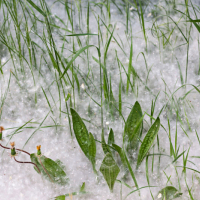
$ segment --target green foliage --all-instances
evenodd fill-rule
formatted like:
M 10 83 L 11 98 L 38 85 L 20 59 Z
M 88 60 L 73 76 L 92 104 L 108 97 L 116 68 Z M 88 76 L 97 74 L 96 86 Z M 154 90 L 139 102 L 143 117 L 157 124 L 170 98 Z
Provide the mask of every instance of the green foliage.
M 130 149 L 132 150 L 137 148 L 138 146 L 139 139 L 141 135 L 142 125 L 142 118 L 143 120 L 141 107 L 139 103 L 139 102 L 136 101 L 129 115 L 125 124 L 124 135 L 125 138 L 124 138 L 126 142 L 128 142 L 127 146 L 127 150 Z
M 156 120 L 149 130 L 144 139 L 139 150 L 139 152 L 137 162 L 137 167 L 139 166 L 145 157 L 152 145 L 158 133 L 160 126 L 160 120 L 158 117 Z
M 108 138 L 108 143 L 107 141 L 108 145 L 113 145 L 111 144 L 115 143 L 114 137 L 114 133 L 111 127 L 110 132 Z
M 171 186 L 166 186 L 166 187 L 159 191 L 158 196 L 159 199 L 166 200 L 172 200 L 181 196 L 183 194 L 179 192 L 175 187 Z
M 44 177 L 48 179 L 48 180 L 52 182 L 52 181 L 59 184 L 63 185 L 67 184 L 68 180 L 66 173 L 63 171 L 62 166 L 61 166 L 57 163 L 49 158 L 46 157 L 42 155 L 43 156 L 39 156 L 35 153 L 30 155 L 31 161 L 37 165 L 41 172 Z M 38 171 L 34 166 L 34 168 L 38 173 Z
M 86 127 L 80 116 L 78 114 L 74 109 L 70 108 L 72 117 L 73 125 L 74 132 L 77 140 L 79 144 L 79 145 L 86 156 L 87 157 L 89 158 L 89 153 L 88 149 L 89 143 L 89 135 Z
M 101 165 L 100 170 L 104 177 L 112 193 L 113 191 L 114 184 L 115 182 L 117 177 L 119 172 L 120 172 L 120 170 L 118 166 L 112 156 L 111 153 L 107 153 Z
M 95 168 L 95 164 L 96 148 L 96 144 L 93 136 L 90 132 L 90 134 L 88 134 L 88 131 L 84 123 L 81 118 L 75 110 L 71 108 L 70 110 L 71 110 L 72 119 L 73 123 L 73 127 L 75 135 L 80 147 L 86 156 L 91 162 L 93 167 L 94 172 L 96 172 Z
M 108 146 L 105 141 L 104 134 L 103 130 L 102 132 L 101 137 L 101 142 L 103 151 L 105 154 L 110 153 L 111 153 L 111 152 Z

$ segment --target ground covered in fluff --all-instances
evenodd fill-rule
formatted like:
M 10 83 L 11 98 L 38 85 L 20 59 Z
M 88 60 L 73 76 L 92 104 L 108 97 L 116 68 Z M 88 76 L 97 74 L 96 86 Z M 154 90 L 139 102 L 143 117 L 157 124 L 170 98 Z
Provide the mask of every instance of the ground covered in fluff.
M 16 147 L 32 153 L 36 153 L 36 146 L 41 145 L 42 154 L 54 160 L 60 159 L 69 180 L 65 186 L 53 183 L 37 173 L 31 164 L 21 164 L 16 162 L 10 156 L 8 150 L 0 149 L 0 199 L 26 200 L 53 199 L 60 195 L 66 195 L 66 199 L 97 200 L 110 199 L 114 200 L 131 199 L 140 199 L 144 200 L 165 198 L 161 190 L 169 185 L 176 188 L 177 199 L 199 199 L 200 168 L 199 164 L 200 136 L 200 114 L 200 87 L 200 50 L 199 37 L 200 27 L 199 23 L 200 11 L 200 1 L 162 0 L 106 0 L 102 1 L 82 0 L 67 1 L 63 0 L 54 1 L 50 0 L 24 0 L 14 1 L 2 0 L 0 4 L 0 126 L 4 126 L 2 145 L 10 147 L 10 142 L 14 141 Z M 138 148 L 131 150 L 126 154 L 138 185 L 134 181 L 129 169 L 123 166 L 119 154 L 111 148 L 113 157 L 120 170 L 112 193 L 99 169 L 105 156 L 101 143 L 103 129 L 106 142 L 111 128 L 114 133 L 115 143 L 122 148 L 125 124 L 131 110 L 136 101 L 140 104 L 144 116 L 142 134 L 138 141 Z M 91 163 L 80 148 L 74 133 L 70 108 L 76 110 L 88 129 L 94 136 L 96 144 L 96 163 L 97 174 L 94 173 Z M 157 135 L 140 166 L 136 169 L 139 148 L 149 129 L 159 115 L 160 121 L 160 128 Z M 16 159 L 23 161 L 30 161 L 30 157 L 26 154 L 18 152 Z M 80 193 L 80 186 L 85 183 L 85 192 Z M 176 195 L 173 195 L 167 199 L 174 199 Z

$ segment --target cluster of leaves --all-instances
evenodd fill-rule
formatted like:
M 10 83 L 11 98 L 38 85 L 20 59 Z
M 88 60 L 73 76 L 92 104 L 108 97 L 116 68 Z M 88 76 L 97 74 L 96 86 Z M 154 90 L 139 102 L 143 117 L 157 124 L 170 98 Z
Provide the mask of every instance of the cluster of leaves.
M 105 155 L 99 170 L 102 174 L 111 192 L 113 192 L 114 185 L 117 177 L 120 171 L 120 169 L 115 160 L 115 156 L 114 151 L 118 152 L 119 155 L 124 168 L 128 169 L 138 190 L 139 188 L 133 171 L 131 165 L 133 161 L 130 162 L 131 154 L 138 151 L 137 162 L 136 168 L 138 168 L 148 153 L 158 133 L 160 126 L 160 121 L 159 116 L 155 121 L 150 128 L 142 141 L 141 140 L 142 133 L 143 129 L 143 121 L 144 115 L 142 114 L 142 110 L 140 105 L 137 101 L 133 107 L 126 121 L 123 136 L 123 146 L 121 147 L 115 144 L 114 133 L 112 129 L 110 131 L 107 143 L 105 142 L 103 129 L 101 135 L 101 142 L 103 151 Z M 62 163 L 60 160 L 55 161 L 42 155 L 40 151 L 40 146 L 37 146 L 38 152 L 30 154 L 24 151 L 25 153 L 29 154 L 33 165 L 34 163 L 35 165 L 34 169 L 48 180 L 54 183 L 65 185 L 69 182 Z M 71 112 L 73 124 L 74 133 L 80 147 L 86 156 L 90 161 L 92 165 L 93 170 L 97 176 L 99 174 L 95 166 L 96 160 L 96 142 L 92 133 L 88 133 L 88 131 L 83 121 L 76 111 L 71 108 Z M 168 186 L 163 189 L 158 194 L 159 198 L 172 199 L 179 197 L 183 193 L 179 193 L 177 189 L 172 186 Z M 59 199 L 65 199 L 66 196 L 81 194 L 85 193 L 85 182 L 81 187 L 80 192 L 74 192 L 71 194 L 62 195 L 54 198 Z M 14 142 L 10 144 L 12 145 L 11 151 L 14 147 Z M 138 152 L 139 142 L 141 142 L 140 148 Z M 5 148 L 10 149 L 1 145 L 0 146 Z M 16 150 L 22 151 L 24 150 L 17 149 Z
M 100 168 L 100 171 L 103 175 L 112 193 L 114 184 L 119 173 L 120 169 L 116 162 L 114 158 L 113 149 L 120 155 L 121 161 L 124 167 L 128 168 L 134 181 L 137 188 L 138 188 L 137 182 L 134 175 L 131 165 L 128 159 L 133 151 L 137 151 L 142 134 L 143 126 L 143 121 L 144 115 L 142 114 L 142 110 L 140 105 L 137 101 L 133 107 L 126 121 L 123 136 L 123 147 L 118 146 L 115 142 L 114 137 L 114 133 L 112 129 L 110 131 L 107 144 L 105 141 L 104 133 L 102 129 L 101 140 L 102 148 L 105 155 Z M 96 147 L 96 143 L 94 137 L 92 133 L 88 133 L 88 131 L 83 121 L 76 111 L 71 108 L 71 112 L 74 132 L 77 140 L 82 150 L 86 156 L 91 162 L 95 173 L 97 173 L 95 167 Z M 160 126 L 160 120 L 161 119 L 157 118 L 150 128 L 143 140 L 140 147 L 137 159 L 137 166 L 138 168 L 148 153 L 158 133 Z

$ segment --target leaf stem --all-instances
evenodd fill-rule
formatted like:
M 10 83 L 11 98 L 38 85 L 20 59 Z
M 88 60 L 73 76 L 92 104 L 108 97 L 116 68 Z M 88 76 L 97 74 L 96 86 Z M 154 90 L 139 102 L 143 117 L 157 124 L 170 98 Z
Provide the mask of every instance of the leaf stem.
M 19 149 L 17 149 L 15 150 L 23 152 L 29 155 L 30 157 L 30 155 L 31 154 L 26 151 Z M 10 149 L 12 148 L 6 147 L 0 144 L 1 147 L 5 149 Z
M 19 163 L 26 164 L 31 164 L 35 165 L 35 166 L 39 172 L 40 173 L 41 173 L 40 169 L 38 167 L 35 163 L 31 162 L 24 162 L 16 160 L 16 158 L 14 156 L 14 160 Z

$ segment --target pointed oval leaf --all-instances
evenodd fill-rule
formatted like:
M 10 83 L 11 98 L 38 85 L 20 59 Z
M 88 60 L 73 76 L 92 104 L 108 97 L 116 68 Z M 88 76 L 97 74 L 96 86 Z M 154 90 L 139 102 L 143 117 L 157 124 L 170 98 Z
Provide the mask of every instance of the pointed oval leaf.
M 80 147 L 88 159 L 90 159 L 89 152 L 89 135 L 86 127 L 80 116 L 78 114 L 74 109 L 70 108 L 72 117 L 73 125 L 73 127 L 75 135 Z
M 138 144 L 138 138 L 140 138 L 140 135 L 142 127 L 142 112 L 141 107 L 138 101 L 136 101 L 129 115 L 125 124 L 124 135 L 125 133 L 125 138 L 128 142 L 128 144 L 127 148 L 129 148 L 133 149 L 137 148 Z
M 114 137 L 114 133 L 112 129 L 113 128 L 111 128 L 108 138 L 108 145 L 113 145 L 111 144 L 115 143 Z
M 167 199 L 168 200 L 172 200 L 181 196 L 183 194 L 179 192 L 175 187 L 171 186 L 168 186 L 159 191 L 158 196 L 157 194 L 158 199 L 162 199 L 163 200 Z
M 118 175 L 120 171 L 119 167 L 118 166 L 112 156 L 111 153 L 107 153 L 101 165 L 100 170 L 104 177 L 112 193 L 114 185 L 114 184 Z
M 137 162 L 137 167 L 139 166 L 145 157 L 152 145 L 154 141 L 155 137 L 156 137 L 159 130 L 160 125 L 160 121 L 159 116 L 149 130 L 144 139 L 139 150 L 139 152 Z
M 36 164 L 40 170 L 43 176 L 49 180 L 59 184 L 64 185 L 68 182 L 69 179 L 67 178 L 66 174 L 63 170 L 62 167 L 58 166 L 60 165 L 58 164 L 49 158 L 48 158 L 44 156 L 43 155 L 39 157 L 37 154 L 31 154 L 30 157 L 32 162 Z M 34 167 L 37 172 L 39 171 Z M 42 167 L 43 164 L 44 168 Z M 47 170 L 48 174 L 46 172 Z M 41 164 L 42 162 L 42 165 Z

